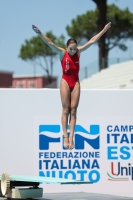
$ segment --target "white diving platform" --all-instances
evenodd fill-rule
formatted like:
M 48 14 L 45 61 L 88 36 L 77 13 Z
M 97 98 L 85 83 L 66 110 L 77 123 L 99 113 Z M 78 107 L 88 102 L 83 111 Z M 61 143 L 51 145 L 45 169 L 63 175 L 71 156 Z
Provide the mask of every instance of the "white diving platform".
M 37 198 L 43 197 L 43 188 L 41 188 L 39 187 L 40 183 L 44 183 L 61 184 L 92 184 L 92 182 L 86 181 L 74 180 L 70 179 L 56 178 L 47 177 L 31 176 L 25 176 L 13 175 L 9 175 L 6 173 L 2 173 L 4 174 L 0 175 L 0 196 L 3 197 L 17 199 Z

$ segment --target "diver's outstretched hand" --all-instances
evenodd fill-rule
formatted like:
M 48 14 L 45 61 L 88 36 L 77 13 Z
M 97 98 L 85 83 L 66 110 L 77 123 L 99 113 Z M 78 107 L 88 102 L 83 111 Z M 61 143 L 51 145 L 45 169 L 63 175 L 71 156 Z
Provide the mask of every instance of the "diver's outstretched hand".
M 42 33 L 41 32 L 35 25 L 32 25 L 32 29 L 38 34 Z
M 111 26 L 111 22 L 109 22 L 109 23 L 105 25 L 104 30 L 105 33 Z

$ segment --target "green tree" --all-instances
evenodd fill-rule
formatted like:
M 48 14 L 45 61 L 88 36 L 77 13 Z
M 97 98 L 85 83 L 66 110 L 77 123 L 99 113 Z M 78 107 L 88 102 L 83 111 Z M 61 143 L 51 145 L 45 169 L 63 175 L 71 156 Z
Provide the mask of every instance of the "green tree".
M 133 13 L 129 12 L 128 8 L 127 8 L 123 10 L 119 9 L 116 5 L 112 4 L 113 5 L 107 5 L 107 22 L 111 22 L 111 29 L 105 33 L 105 47 L 101 48 L 105 51 L 104 56 L 104 62 L 105 63 L 101 62 L 102 55 L 100 49 L 99 52 L 99 70 L 103 69 L 108 67 L 108 57 L 109 51 L 115 47 L 117 47 L 124 51 L 128 48 L 127 47 L 124 43 L 125 40 L 129 39 L 133 39 L 133 28 L 132 30 L 133 24 Z M 71 23 L 71 26 L 67 26 L 66 29 L 68 33 L 70 36 L 75 38 L 80 41 L 81 44 L 87 40 L 87 41 L 93 36 L 99 32 L 99 27 L 97 23 L 98 19 L 98 9 L 97 9 L 93 11 L 89 11 L 85 14 L 77 16 L 75 20 L 74 18 Z M 101 45 L 98 42 L 99 46 Z
M 47 75 L 50 84 L 51 80 L 51 78 L 53 74 L 53 65 L 56 58 L 57 60 L 57 53 L 53 51 L 52 50 L 49 46 L 45 44 L 41 38 L 38 35 L 33 37 L 29 40 L 25 40 L 25 44 L 22 45 L 20 50 L 19 57 L 20 58 L 26 61 L 29 61 L 36 65 L 41 67 L 45 72 Z M 63 47 L 61 48 L 65 48 L 65 42 L 64 44 L 65 37 L 62 35 L 58 38 L 50 31 L 45 34 L 48 38 L 49 38 L 57 45 Z

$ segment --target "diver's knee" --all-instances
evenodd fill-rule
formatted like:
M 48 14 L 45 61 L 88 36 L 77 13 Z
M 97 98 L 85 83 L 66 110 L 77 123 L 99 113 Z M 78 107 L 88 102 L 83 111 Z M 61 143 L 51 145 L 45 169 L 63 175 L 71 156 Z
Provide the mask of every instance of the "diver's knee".
M 70 107 L 67 106 L 63 106 L 63 114 L 64 114 L 68 116 L 70 112 Z
M 71 107 L 71 116 L 76 116 L 77 111 L 77 107 Z

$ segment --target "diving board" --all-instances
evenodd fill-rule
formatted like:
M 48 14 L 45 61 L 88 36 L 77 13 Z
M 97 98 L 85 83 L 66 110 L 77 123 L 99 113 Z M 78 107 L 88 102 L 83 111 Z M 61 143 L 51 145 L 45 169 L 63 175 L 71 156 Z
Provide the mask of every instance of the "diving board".
M 6 173 L 2 173 L 4 174 L 0 175 L 0 190 L 1 196 L 3 196 L 9 198 L 19 198 L 23 199 L 30 198 L 39 198 L 43 196 L 43 188 L 39 188 L 40 183 L 59 184 L 92 184 L 92 182 L 86 181 L 75 180 L 71 179 L 57 178 L 46 177 L 34 176 L 9 175 Z M 29 187 L 30 185 L 30 188 L 24 188 L 25 187 Z M 19 188 L 22 187 L 24 187 L 23 188 Z

